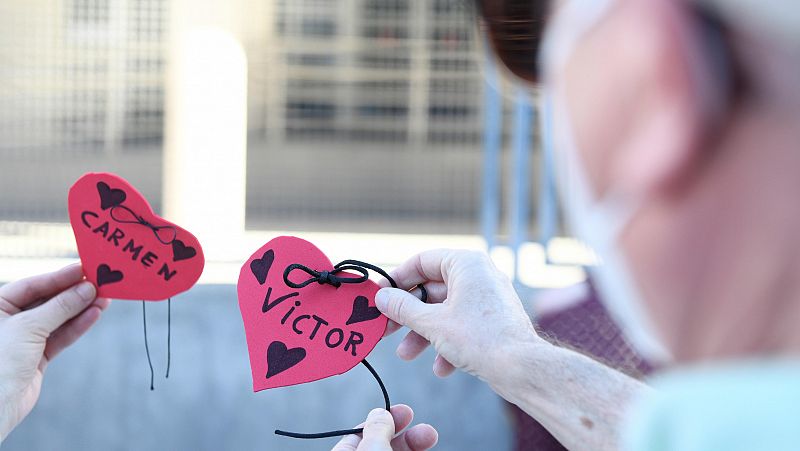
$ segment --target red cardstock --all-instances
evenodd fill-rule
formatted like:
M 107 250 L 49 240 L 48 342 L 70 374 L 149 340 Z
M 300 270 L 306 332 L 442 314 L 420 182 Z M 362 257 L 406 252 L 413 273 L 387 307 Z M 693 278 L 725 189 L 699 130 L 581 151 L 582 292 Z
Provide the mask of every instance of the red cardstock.
M 118 299 L 155 301 L 167 299 L 191 288 L 199 278 L 204 268 L 204 256 L 199 242 L 192 234 L 180 227 L 157 216 L 143 196 L 125 180 L 116 175 L 107 173 L 90 173 L 81 177 L 69 190 L 68 205 L 70 221 L 76 240 L 84 274 L 98 288 L 98 296 Z
M 284 272 L 289 265 L 298 263 L 317 271 L 333 271 L 333 264 L 316 246 L 300 238 L 285 236 L 273 239 L 253 254 L 241 269 L 238 285 L 239 304 L 244 323 L 251 365 L 254 391 L 299 384 L 318 380 L 347 372 L 367 357 L 386 331 L 387 319 L 375 308 L 374 299 L 380 286 L 369 280 L 362 283 L 343 284 L 338 288 L 328 284 L 313 283 L 298 289 L 288 287 L 284 280 Z M 290 280 L 298 284 L 309 278 L 308 274 L 300 270 L 290 273 Z M 348 273 L 339 273 L 338 277 L 357 277 Z

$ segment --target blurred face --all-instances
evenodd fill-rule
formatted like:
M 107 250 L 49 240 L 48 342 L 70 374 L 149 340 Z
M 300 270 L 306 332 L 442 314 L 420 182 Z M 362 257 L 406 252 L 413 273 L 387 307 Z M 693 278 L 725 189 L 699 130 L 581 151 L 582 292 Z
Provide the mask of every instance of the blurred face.
M 692 284 L 692 277 L 683 271 L 690 266 L 680 259 L 692 251 L 681 235 L 658 232 L 667 224 L 652 221 L 654 206 L 660 202 L 662 183 L 677 170 L 693 136 L 693 130 L 702 120 L 703 101 L 685 101 L 686 93 L 699 84 L 695 73 L 687 69 L 688 63 L 672 64 L 672 57 L 691 55 L 679 21 L 664 20 L 673 10 L 656 11 L 646 2 L 630 0 L 576 2 L 555 11 L 545 50 L 545 85 L 554 101 L 557 152 L 569 154 L 561 163 L 572 171 L 572 179 L 566 178 L 562 187 L 567 193 L 578 185 L 579 195 L 565 198 L 573 232 L 595 249 L 604 263 L 596 270 L 595 279 L 604 301 L 632 341 L 643 354 L 654 359 L 665 357 L 664 348 L 679 357 L 687 304 L 682 284 Z M 667 249 L 660 249 L 654 242 L 668 243 Z
M 557 10 L 545 48 L 545 85 L 553 116 L 553 135 L 561 166 L 559 171 L 568 219 L 573 232 L 596 251 L 602 262 L 593 272 L 594 281 L 606 306 L 638 351 L 653 361 L 664 361 L 670 359 L 670 351 L 664 347 L 663 332 L 665 324 L 653 324 L 652 317 L 642 304 L 643 296 L 636 276 L 630 268 L 638 266 L 623 249 L 622 238 L 631 220 L 641 207 L 643 194 L 627 189 L 621 182 L 627 179 L 617 172 L 624 169 L 613 163 L 625 156 L 617 155 L 629 145 L 632 118 L 648 113 L 642 104 L 658 101 L 657 96 L 651 100 L 645 84 L 638 86 L 654 65 L 651 60 L 654 56 L 636 40 L 629 37 L 649 33 L 648 24 L 638 21 L 635 29 L 621 25 L 628 22 L 610 1 L 597 0 L 592 2 L 574 2 Z M 613 49 L 614 57 L 609 57 L 609 49 Z M 615 59 L 626 64 L 613 64 Z
M 631 338 L 654 336 L 679 362 L 800 351 L 800 333 L 795 325 L 800 321 L 800 282 L 795 275 L 800 271 L 800 206 L 795 199 L 800 183 L 795 171 L 800 165 L 796 142 L 800 142 L 800 91 L 795 78 L 799 70 L 796 27 L 784 24 L 778 3 L 771 2 L 774 17 L 768 21 L 735 8 L 748 2 L 729 1 L 725 24 L 717 21 L 719 15 L 702 9 L 701 0 L 569 0 L 565 1 L 481 0 L 489 38 L 501 61 L 520 79 L 542 84 L 552 107 L 553 140 L 563 168 L 572 168 L 562 182 L 565 205 L 573 232 L 595 250 L 604 262 L 594 274 L 603 301 Z M 539 65 L 521 65 L 526 58 L 539 61 Z M 544 34 L 544 45 L 531 38 Z

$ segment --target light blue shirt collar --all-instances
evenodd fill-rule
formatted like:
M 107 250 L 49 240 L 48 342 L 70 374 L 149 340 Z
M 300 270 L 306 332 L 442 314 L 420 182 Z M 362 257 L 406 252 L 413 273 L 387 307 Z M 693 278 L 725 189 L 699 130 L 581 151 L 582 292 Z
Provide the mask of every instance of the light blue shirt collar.
M 800 361 L 776 361 L 764 360 L 719 364 L 672 371 L 653 379 L 652 384 L 656 392 L 635 404 L 628 414 L 628 421 L 622 437 L 622 449 L 628 451 L 734 451 L 743 450 L 800 451 Z

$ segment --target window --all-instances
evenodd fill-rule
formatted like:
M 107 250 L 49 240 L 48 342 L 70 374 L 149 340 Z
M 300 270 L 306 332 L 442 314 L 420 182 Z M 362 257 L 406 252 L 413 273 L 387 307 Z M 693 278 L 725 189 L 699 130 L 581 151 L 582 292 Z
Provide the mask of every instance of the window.
M 107 27 L 110 13 L 109 0 L 71 0 L 71 6 L 69 10 L 71 15 L 71 24 L 76 27 Z

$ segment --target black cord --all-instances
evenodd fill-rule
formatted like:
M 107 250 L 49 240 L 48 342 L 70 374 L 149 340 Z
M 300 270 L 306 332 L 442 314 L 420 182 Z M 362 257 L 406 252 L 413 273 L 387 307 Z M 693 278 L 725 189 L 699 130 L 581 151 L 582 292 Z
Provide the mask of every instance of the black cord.
M 115 205 L 110 211 L 110 216 L 115 221 L 124 224 L 138 224 L 150 228 L 153 232 L 156 238 L 164 245 L 170 245 L 177 239 L 177 229 L 173 226 L 166 225 L 164 226 L 157 226 L 150 223 L 141 216 L 126 206 L 122 205 Z M 131 218 L 124 218 L 121 213 L 118 213 L 119 209 L 126 212 L 133 217 Z M 161 230 L 166 230 L 169 234 L 167 239 L 161 236 Z
M 383 269 L 375 265 L 368 263 L 356 260 L 349 259 L 351 260 L 345 260 L 334 266 L 338 270 L 349 270 L 354 269 L 365 268 L 374 271 L 378 273 L 389 281 L 392 287 L 397 288 L 398 286 L 394 279 Z
M 320 433 L 298 433 L 279 430 L 274 431 L 276 435 L 284 436 L 293 438 L 304 439 L 315 439 L 326 438 L 363 433 L 363 428 L 356 428 L 354 429 L 350 429 L 338 430 Z M 381 389 L 384 398 L 385 408 L 389 412 L 391 405 L 388 392 L 382 380 L 375 369 L 364 358 L 361 362 L 370 372 L 378 383 Z
M 344 284 L 354 284 L 366 282 L 369 278 L 368 269 L 378 273 L 389 281 L 392 287 L 399 288 L 394 279 L 384 270 L 376 265 L 356 260 L 344 260 L 334 266 L 334 269 L 327 271 L 318 271 L 298 263 L 291 264 L 286 267 L 283 277 L 286 285 L 292 288 L 298 289 L 303 288 L 314 282 L 321 284 L 328 284 L 337 288 Z M 289 277 L 292 272 L 299 269 L 312 277 L 302 282 L 298 283 L 291 281 Z M 427 291 L 421 283 L 413 288 L 420 288 L 422 302 L 427 303 L 428 296 Z M 346 271 L 355 271 L 361 274 L 359 277 L 340 277 L 336 275 Z
M 167 365 L 165 378 L 169 378 L 170 367 L 171 359 L 171 298 L 168 298 L 168 319 L 167 323 L 168 327 L 167 340 Z
M 143 320 L 144 340 L 145 348 L 148 362 L 150 370 L 150 390 L 153 391 L 154 389 L 154 372 L 152 363 L 148 344 L 147 331 L 147 326 L 146 309 L 145 302 L 143 299 L 142 304 Z
M 344 260 L 336 265 L 332 271 L 317 271 L 300 264 L 290 264 L 284 272 L 284 281 L 287 286 L 297 289 L 302 288 L 314 282 L 321 284 L 330 284 L 337 288 L 346 283 L 363 283 L 369 279 L 368 270 L 373 270 L 388 280 L 392 287 L 398 288 L 397 282 L 384 270 L 377 266 L 356 260 Z M 326 438 L 363 433 L 363 428 L 337 430 L 319 433 L 298 433 L 279 430 L 275 430 L 275 434 L 292 438 L 305 439 L 315 439 Z M 380 386 L 384 398 L 385 408 L 389 412 L 391 405 L 388 392 L 382 380 L 376 370 L 365 359 L 360 362 L 368 369 Z M 295 283 L 289 280 L 290 273 L 298 268 L 312 277 L 300 283 Z M 340 277 L 336 275 L 345 271 L 356 271 L 362 275 L 359 277 Z M 427 304 L 428 293 L 423 284 L 419 284 L 416 288 L 421 289 L 421 300 Z
M 355 266 L 337 267 L 330 271 L 316 271 L 304 265 L 295 263 L 288 266 L 284 272 L 284 283 L 291 288 L 300 289 L 314 282 L 321 284 L 329 284 L 337 288 L 344 284 L 353 284 L 362 283 L 368 280 L 369 276 L 367 269 Z M 300 283 L 295 283 L 289 279 L 290 273 L 298 268 L 312 277 Z M 337 274 L 348 270 L 353 270 L 360 273 L 361 277 L 338 277 Z

